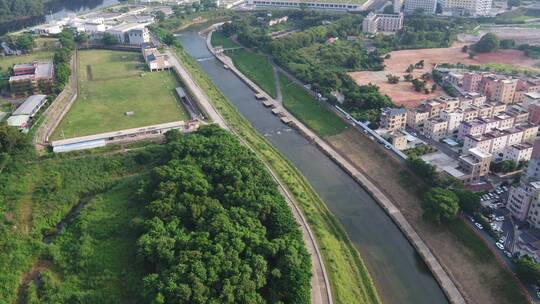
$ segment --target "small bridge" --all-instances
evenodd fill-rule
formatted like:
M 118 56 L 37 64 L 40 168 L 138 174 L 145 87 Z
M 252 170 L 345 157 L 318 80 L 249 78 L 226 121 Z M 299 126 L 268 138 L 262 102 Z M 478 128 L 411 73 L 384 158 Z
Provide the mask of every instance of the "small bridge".
M 222 46 L 218 46 L 214 48 L 216 54 L 218 55 L 222 53 L 228 53 L 232 52 L 236 50 L 243 49 L 243 47 L 237 47 L 227 48 L 223 48 Z

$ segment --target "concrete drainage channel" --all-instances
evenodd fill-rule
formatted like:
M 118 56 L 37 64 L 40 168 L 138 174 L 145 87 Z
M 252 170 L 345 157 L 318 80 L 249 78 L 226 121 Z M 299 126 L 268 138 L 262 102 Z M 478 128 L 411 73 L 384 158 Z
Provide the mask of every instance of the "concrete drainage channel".
M 213 30 L 207 34 L 207 46 L 211 53 L 221 62 L 225 65 L 253 90 L 258 95 L 262 94 L 271 107 L 280 110 L 276 113 L 282 113 L 283 117 L 287 117 L 287 122 L 320 150 L 340 167 L 374 198 L 376 202 L 380 205 L 396 224 L 422 258 L 430 270 L 446 296 L 450 303 L 458 304 L 462 304 L 466 303 L 465 299 L 449 275 L 425 243 L 413 228 L 396 206 L 362 173 L 313 132 L 282 107 L 260 88 L 238 70 L 234 66 L 231 59 L 221 54 L 216 54 L 210 43 Z

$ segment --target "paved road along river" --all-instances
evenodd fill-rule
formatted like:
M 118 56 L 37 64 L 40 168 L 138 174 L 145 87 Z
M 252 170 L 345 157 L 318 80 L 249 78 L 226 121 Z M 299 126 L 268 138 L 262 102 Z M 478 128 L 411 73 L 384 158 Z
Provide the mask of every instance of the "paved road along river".
M 258 131 L 262 134 L 296 166 L 308 180 L 342 224 L 361 254 L 375 282 L 378 291 L 384 303 L 430 303 L 447 303 L 445 296 L 428 269 L 405 237 L 393 222 L 371 197 L 350 177 L 340 168 L 299 134 L 285 125 L 258 101 L 254 97 L 253 92 L 238 78 L 219 63 L 206 48 L 205 39 L 194 32 L 184 32 L 179 38 L 187 52 L 196 59 L 214 82 Z

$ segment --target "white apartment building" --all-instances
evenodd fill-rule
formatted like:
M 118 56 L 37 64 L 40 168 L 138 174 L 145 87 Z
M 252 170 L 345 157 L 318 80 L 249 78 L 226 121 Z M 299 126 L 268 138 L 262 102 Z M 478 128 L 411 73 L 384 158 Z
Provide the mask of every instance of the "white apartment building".
M 440 118 L 431 118 L 426 121 L 424 128 L 424 132 L 425 136 L 437 141 L 443 138 L 447 135 L 448 122 Z
M 374 34 L 378 32 L 395 32 L 403 28 L 403 13 L 393 14 L 377 14 L 370 12 L 366 18 L 364 18 L 362 25 L 362 29 L 364 33 Z
M 126 23 L 110 28 L 106 32 L 111 34 L 116 37 L 117 41 L 122 44 L 126 44 L 135 45 L 139 46 L 150 41 L 150 35 L 148 30 L 144 24 L 134 23 Z
M 407 14 L 412 14 L 420 10 L 425 14 L 432 15 L 430 14 L 435 14 L 437 1 L 435 0 L 405 0 L 404 13 Z
M 453 112 L 446 110 L 445 110 L 440 113 L 440 118 L 445 121 L 447 122 L 447 135 L 452 135 L 457 132 L 461 122 L 463 119 L 463 113 L 459 111 Z
M 443 0 L 443 14 L 447 15 L 460 16 L 475 16 L 473 17 L 482 16 L 488 16 L 490 12 L 492 5 L 492 0 Z
M 527 218 L 530 209 L 533 196 L 535 196 L 537 201 L 540 191 L 540 182 L 532 182 L 527 184 L 522 184 L 518 186 L 513 186 L 510 188 L 508 201 L 506 206 L 514 218 L 520 221 L 525 221 Z
M 520 143 L 522 144 L 517 144 L 509 146 L 505 149 L 504 153 L 503 160 L 510 160 L 516 162 L 514 163 L 518 163 L 522 161 L 528 161 L 531 159 L 533 147 L 531 144 L 527 143 Z

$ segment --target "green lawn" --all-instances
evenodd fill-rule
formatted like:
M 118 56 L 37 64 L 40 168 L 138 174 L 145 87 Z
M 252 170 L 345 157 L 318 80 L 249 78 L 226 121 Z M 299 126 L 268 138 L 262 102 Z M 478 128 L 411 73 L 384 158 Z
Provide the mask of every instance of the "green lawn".
M 30 62 L 34 60 L 52 60 L 54 54 L 53 51 L 38 51 L 30 54 L 18 56 L 0 56 L 0 71 L 4 71 L 11 67 L 15 64 L 26 63 Z
M 174 88 L 180 85 L 173 72 L 148 72 L 140 54 L 139 53 L 102 50 L 91 50 L 78 52 L 78 81 L 79 90 L 77 99 L 52 136 L 53 139 L 69 138 L 150 125 L 187 119 L 188 115 L 183 107 L 176 98 Z M 134 115 L 125 115 L 126 112 L 134 112 Z
M 236 67 L 244 74 L 258 85 L 265 91 L 274 98 L 276 97 L 275 76 L 272 68 L 266 56 L 260 54 L 247 51 L 243 49 L 232 51 L 229 55 L 233 60 Z
M 296 117 L 321 136 L 329 136 L 341 133 L 346 129 L 346 125 L 338 116 L 327 109 L 322 103 L 317 101 L 312 97 L 306 93 L 304 89 L 288 79 L 287 77 L 280 73 L 279 78 L 281 85 L 284 106 Z
M 212 47 L 221 46 L 224 48 L 231 48 L 238 47 L 238 45 L 232 41 L 229 37 L 224 36 L 220 31 L 214 31 L 212 34 L 211 41 Z

